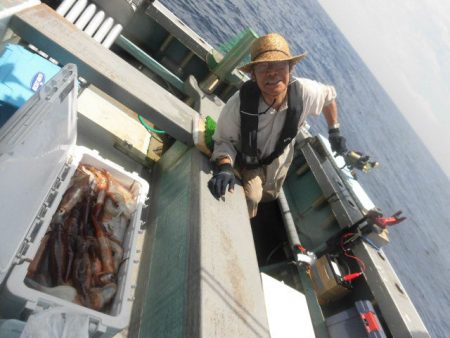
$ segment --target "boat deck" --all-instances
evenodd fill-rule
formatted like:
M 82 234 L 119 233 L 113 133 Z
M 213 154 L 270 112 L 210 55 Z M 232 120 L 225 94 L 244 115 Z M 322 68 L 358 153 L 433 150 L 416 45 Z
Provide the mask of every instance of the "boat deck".
M 108 50 L 88 38 L 48 7 L 41 4 L 20 12 L 11 18 L 9 26 L 24 44 L 30 43 L 63 64 L 75 62 L 82 78 L 90 84 L 79 97 L 78 144 L 98 150 L 100 154 L 130 171 L 135 171 L 150 182 L 149 207 L 143 217 L 139 251 L 134 255 L 136 284 L 135 295 L 128 295 L 134 304 L 129 328 L 121 336 L 138 337 L 196 336 L 260 337 L 269 336 L 269 323 L 261 280 L 261 271 L 284 282 L 306 295 L 316 337 L 329 337 L 324 320 L 358 299 L 365 298 L 374 303 L 389 337 L 429 337 L 425 327 L 386 257 L 363 242 L 356 242 L 352 251 L 369 266 L 363 278 L 355 282 L 352 293 L 335 303 L 320 307 L 306 268 L 294 266 L 278 202 L 262 203 L 258 217 L 249 221 L 242 187 L 238 185 L 234 193 L 219 201 L 213 198 L 206 187 L 211 175 L 209 159 L 192 146 L 192 125 L 194 117 L 205 110 L 203 102 L 217 110 L 244 79 L 237 71 L 220 80 L 213 93 L 189 97 L 190 90 L 174 90 L 158 75 L 118 45 Z M 348 184 L 319 143 L 302 143 L 284 188 L 298 233 L 306 248 L 319 252 L 326 250 L 326 240 L 363 217 L 365 195 Z M 134 23 L 124 33 L 133 42 L 184 82 L 189 83 L 189 68 L 198 78 L 199 89 L 211 76 L 216 77 L 202 57 L 209 46 L 156 1 L 147 10 L 139 12 Z M 164 143 L 168 149 L 155 156 L 149 149 L 158 137 L 150 135 L 135 118 L 138 113 L 169 134 Z M 155 45 L 146 45 L 147 40 L 140 38 L 139 25 L 147 21 L 148 30 L 141 33 L 155 37 Z M 106 114 L 104 110 L 110 103 L 113 107 Z M 183 57 L 175 59 L 181 48 Z

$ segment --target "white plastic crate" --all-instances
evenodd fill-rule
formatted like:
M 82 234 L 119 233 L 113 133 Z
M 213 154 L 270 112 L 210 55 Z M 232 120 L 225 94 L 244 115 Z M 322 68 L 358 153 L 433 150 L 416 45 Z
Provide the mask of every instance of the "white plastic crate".
M 136 241 L 141 223 L 141 214 L 149 189 L 149 184 L 135 173 L 129 173 L 118 165 L 101 157 L 96 151 L 75 145 L 76 137 L 76 122 L 77 74 L 75 65 L 67 65 L 17 112 L 0 130 L 0 193 L 2 202 L 0 206 L 1 223 L 0 232 L 6 236 L 1 236 L 0 255 L 0 282 L 2 286 L 0 297 L 0 315 L 6 318 L 16 318 L 37 308 L 46 308 L 50 306 L 62 306 L 73 312 L 87 314 L 90 318 L 90 331 L 99 335 L 110 336 L 127 327 L 130 319 L 133 293 L 132 274 L 133 256 L 136 252 Z M 113 177 L 126 186 L 133 186 L 137 206 L 132 216 L 123 242 L 124 258 L 117 275 L 117 292 L 113 300 L 109 313 L 99 312 L 28 287 L 24 282 L 29 264 L 33 260 L 42 239 L 79 163 L 87 164 L 109 171 Z

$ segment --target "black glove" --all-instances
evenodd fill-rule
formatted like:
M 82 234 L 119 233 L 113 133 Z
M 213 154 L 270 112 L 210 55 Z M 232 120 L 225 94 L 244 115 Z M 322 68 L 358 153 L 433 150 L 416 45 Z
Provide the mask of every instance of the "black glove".
M 329 140 L 331 147 L 332 151 L 336 152 L 338 155 L 342 155 L 346 153 L 347 152 L 346 141 L 345 137 L 341 136 L 339 128 L 331 128 L 333 129 L 329 129 Z
M 208 187 L 213 195 L 217 198 L 222 197 L 226 192 L 227 186 L 229 186 L 228 191 L 233 192 L 235 183 L 235 178 L 231 164 L 224 164 L 219 166 L 219 171 L 210 179 L 208 183 Z

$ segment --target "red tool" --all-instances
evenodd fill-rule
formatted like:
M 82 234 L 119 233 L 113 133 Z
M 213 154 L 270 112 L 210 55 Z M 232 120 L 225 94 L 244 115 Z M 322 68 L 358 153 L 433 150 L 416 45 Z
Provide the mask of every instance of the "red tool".
M 372 210 L 368 212 L 367 217 L 368 221 L 373 223 L 384 229 L 389 226 L 395 225 L 398 224 L 406 219 L 406 217 L 398 217 L 401 215 L 402 211 L 398 211 L 391 216 L 389 217 L 384 217 L 381 213 L 374 210 Z

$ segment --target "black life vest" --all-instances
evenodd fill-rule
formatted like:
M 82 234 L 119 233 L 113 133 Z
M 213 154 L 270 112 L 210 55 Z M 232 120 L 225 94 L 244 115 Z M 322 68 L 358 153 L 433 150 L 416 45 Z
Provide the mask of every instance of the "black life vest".
M 265 158 L 259 159 L 257 152 L 257 139 L 258 123 L 260 112 L 258 112 L 259 99 L 261 94 L 260 90 L 255 82 L 250 80 L 244 83 L 240 90 L 240 110 L 241 132 L 241 151 L 240 156 L 241 166 L 251 169 L 272 163 L 274 159 L 281 155 L 284 151 L 286 147 L 298 133 L 298 126 L 301 115 L 303 111 L 302 86 L 297 80 L 288 85 L 288 107 L 285 122 L 275 148 L 273 152 Z

